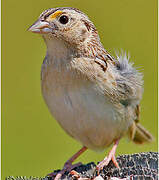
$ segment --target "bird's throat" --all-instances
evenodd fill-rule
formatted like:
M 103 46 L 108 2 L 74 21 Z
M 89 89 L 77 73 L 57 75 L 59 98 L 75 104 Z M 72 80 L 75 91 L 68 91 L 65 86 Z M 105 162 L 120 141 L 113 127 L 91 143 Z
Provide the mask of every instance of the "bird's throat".
M 66 42 L 57 38 L 53 36 L 49 37 L 51 36 L 44 36 L 44 38 L 47 48 L 47 56 L 49 57 L 48 59 L 54 62 L 50 62 L 51 64 L 53 63 L 57 64 L 59 63 L 64 65 L 65 63 L 69 63 L 68 62 L 71 58 L 72 55 L 73 57 L 74 52 L 72 48 L 70 47 L 69 46 Z M 55 62 L 56 61 L 58 62 Z

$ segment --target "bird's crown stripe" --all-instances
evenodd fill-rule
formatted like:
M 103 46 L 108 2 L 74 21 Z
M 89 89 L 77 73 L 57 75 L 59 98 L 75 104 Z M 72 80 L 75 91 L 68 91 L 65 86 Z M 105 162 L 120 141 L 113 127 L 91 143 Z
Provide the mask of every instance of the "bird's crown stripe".
M 54 19 L 61 14 L 62 14 L 62 11 L 56 11 L 56 12 L 50 15 L 47 19 L 48 20 L 53 20 Z

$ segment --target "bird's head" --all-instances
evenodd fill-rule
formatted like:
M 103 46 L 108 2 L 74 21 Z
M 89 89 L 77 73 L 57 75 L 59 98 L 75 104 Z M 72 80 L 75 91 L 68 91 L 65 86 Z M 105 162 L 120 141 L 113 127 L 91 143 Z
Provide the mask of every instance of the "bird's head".
M 68 7 L 63 7 L 65 8 L 52 8 L 47 10 L 42 13 L 38 19 L 28 30 L 33 32 L 36 33 L 42 34 L 44 38 L 45 39 L 49 38 L 51 40 L 55 37 L 65 41 L 70 44 L 71 44 L 75 46 L 87 41 L 92 38 L 92 34 L 94 36 L 98 36 L 96 29 L 92 22 L 89 19 L 84 13 L 77 9 Z

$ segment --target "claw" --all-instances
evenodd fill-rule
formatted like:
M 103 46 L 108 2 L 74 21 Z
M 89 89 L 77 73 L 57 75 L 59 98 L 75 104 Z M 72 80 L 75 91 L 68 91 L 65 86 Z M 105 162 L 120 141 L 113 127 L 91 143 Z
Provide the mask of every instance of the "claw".
M 98 164 L 96 168 L 97 169 L 97 173 L 99 176 L 99 171 L 103 169 L 103 167 L 108 165 L 111 160 L 112 160 L 113 164 L 118 168 L 119 168 L 118 162 L 116 161 L 115 154 L 117 146 L 119 142 L 119 140 L 115 141 L 115 143 L 113 147 L 109 153 L 108 157 L 104 157 L 106 158 Z
M 85 151 L 86 151 L 87 148 L 86 147 L 82 147 L 79 151 L 68 160 L 64 165 L 63 169 L 59 172 L 55 172 L 48 174 L 48 176 L 53 177 L 55 177 L 54 180 L 59 180 L 62 176 L 64 173 L 68 171 L 69 172 L 76 167 L 82 164 L 83 163 L 77 163 L 72 165 L 72 163 L 76 158 L 77 160 L 77 157 Z

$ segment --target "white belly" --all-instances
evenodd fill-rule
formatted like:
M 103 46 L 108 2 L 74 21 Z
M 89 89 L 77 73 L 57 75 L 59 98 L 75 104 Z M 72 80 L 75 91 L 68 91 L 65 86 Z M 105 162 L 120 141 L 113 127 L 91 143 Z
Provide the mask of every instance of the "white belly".
M 124 133 L 123 129 L 127 130 L 127 124 L 123 115 L 124 113 L 117 110 L 107 99 L 104 95 L 95 88 L 93 84 L 89 83 L 86 84 L 81 82 L 72 82 L 74 83 L 67 81 L 63 81 L 66 83 L 61 83 L 61 81 L 52 76 L 51 79 L 49 75 L 49 79 L 45 78 L 42 82 L 42 90 L 44 98 L 49 109 L 53 116 L 59 123 L 67 133 L 79 141 L 84 145 L 89 148 L 97 151 L 105 149 L 108 146 L 116 139 L 120 137 Z M 76 86 L 73 85 L 76 84 Z

